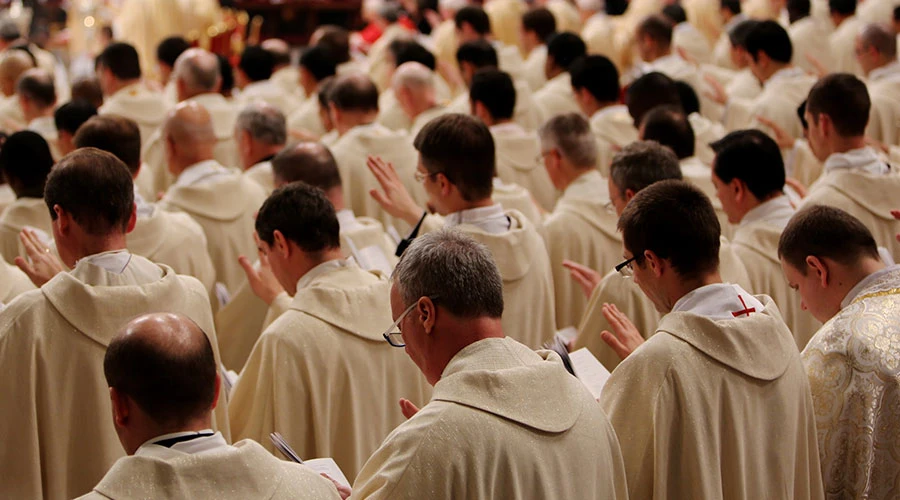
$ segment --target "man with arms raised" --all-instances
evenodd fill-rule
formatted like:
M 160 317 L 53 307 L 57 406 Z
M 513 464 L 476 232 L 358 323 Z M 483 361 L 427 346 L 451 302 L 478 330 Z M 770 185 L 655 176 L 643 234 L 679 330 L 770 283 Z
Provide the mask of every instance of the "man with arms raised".
M 18 297 L 0 315 L 0 371 L 12 375 L 1 378 L 0 423 L 0 465 L 5 475 L 2 496 L 10 498 L 71 498 L 88 492 L 123 452 L 113 428 L 107 424 L 111 410 L 101 362 L 107 346 L 122 324 L 147 311 L 170 311 L 191 317 L 207 334 L 217 360 L 218 353 L 208 295 L 197 279 L 177 275 L 170 267 L 153 263 L 126 250 L 126 233 L 133 229 L 136 220 L 131 176 L 126 166 L 113 155 L 87 147 L 64 156 L 48 178 L 44 198 L 53 219 L 53 235 L 62 262 L 73 270 L 52 275 L 63 265 L 50 266 L 49 249 L 38 247 L 31 239 L 29 255 L 34 264 L 18 262 L 42 288 Z M 211 426 L 230 438 L 226 412 L 217 409 Z
M 655 334 L 646 342 L 621 313 L 615 323 L 614 343 L 625 358 L 609 379 L 599 400 L 620 438 L 631 498 L 760 498 L 775 494 L 792 498 L 822 498 L 822 484 L 816 447 L 814 409 L 797 347 L 775 304 L 766 296 L 755 297 L 737 285 L 723 283 L 719 273 L 719 225 L 708 197 L 684 181 L 662 181 L 642 190 L 628 203 L 618 223 L 623 233 L 625 261 L 621 265 L 663 315 Z
M 900 424 L 900 377 L 895 366 L 900 352 L 896 339 L 900 324 L 896 310 L 900 292 L 900 267 L 886 267 L 880 258 L 873 236 L 860 221 L 840 209 L 819 205 L 803 209 L 792 218 L 782 234 L 778 248 L 782 267 L 791 287 L 797 290 L 804 307 L 824 324 L 803 351 L 802 358 L 810 381 L 818 431 L 819 449 L 826 494 L 830 497 L 859 498 L 887 498 L 893 496 L 900 473 L 900 441 L 896 438 Z
M 504 312 L 503 280 L 488 248 L 460 232 L 443 230 L 418 237 L 407 250 L 396 269 L 390 294 L 391 310 L 395 322 L 385 334 L 393 345 L 403 345 L 435 390 L 431 401 L 418 412 L 407 400 L 400 403 L 411 418 L 392 432 L 363 468 L 354 485 L 354 499 L 420 499 L 424 491 L 434 498 L 486 498 L 603 499 L 626 498 L 620 450 L 613 431 L 596 402 L 579 382 L 567 374 L 558 357 L 549 351 L 534 352 L 505 335 L 501 319 Z

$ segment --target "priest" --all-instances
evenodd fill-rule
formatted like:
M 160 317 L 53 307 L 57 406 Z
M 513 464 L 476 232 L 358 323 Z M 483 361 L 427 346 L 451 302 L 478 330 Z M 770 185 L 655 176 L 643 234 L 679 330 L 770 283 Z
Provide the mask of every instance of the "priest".
M 254 181 L 268 193 L 274 191 L 274 181 L 271 162 L 275 155 L 283 149 L 287 140 L 287 128 L 286 119 L 283 113 L 271 105 L 261 101 L 256 101 L 245 106 L 238 116 L 234 133 L 238 151 L 239 163 L 245 177 Z
M 533 99 L 540 113 L 541 123 L 545 122 L 554 116 L 561 114 L 580 111 L 571 83 L 571 76 L 568 71 L 570 67 L 578 59 L 586 55 L 586 46 L 579 36 L 573 33 L 559 33 L 550 37 L 547 42 L 547 59 L 545 65 L 546 84 L 534 93 Z
M 20 232 L 27 227 L 43 231 L 45 239 L 50 239 L 51 219 L 43 199 L 46 180 L 54 165 L 54 161 L 48 145 L 40 135 L 31 131 L 22 131 L 13 134 L 7 138 L 0 150 L 0 174 L 15 194 L 16 199 L 0 212 L 0 253 L 6 262 L 13 263 L 16 257 L 24 257 L 25 253 L 19 239 Z

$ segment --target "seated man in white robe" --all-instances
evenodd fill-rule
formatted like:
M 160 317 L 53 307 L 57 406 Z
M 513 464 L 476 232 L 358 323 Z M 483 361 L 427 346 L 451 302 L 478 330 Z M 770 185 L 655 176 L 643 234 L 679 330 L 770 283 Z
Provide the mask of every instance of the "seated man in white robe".
M 289 309 L 264 331 L 254 347 L 231 394 L 229 412 L 235 437 L 254 439 L 274 451 L 267 438 L 271 432 L 280 432 L 302 458 L 332 457 L 346 475 L 352 478 L 391 430 L 405 420 L 396 402 L 404 396 L 421 405 L 431 396 L 428 384 L 405 354 L 384 341 L 381 328 L 390 321 L 390 286 L 383 273 L 369 273 L 345 258 L 341 248 L 340 226 L 334 209 L 322 191 L 302 183 L 294 183 L 276 190 L 260 208 L 256 221 L 256 235 L 261 254 L 265 256 L 278 282 L 293 298 Z
M 27 227 L 42 231 L 45 238 L 49 238 L 51 231 L 51 218 L 43 199 L 46 179 L 53 167 L 54 161 L 46 141 L 37 133 L 30 131 L 21 131 L 8 137 L 0 150 L 0 173 L 17 198 L 0 213 L 0 254 L 6 262 L 13 263 L 17 257 L 25 257 L 26 255 L 19 236 L 22 230 Z
M 534 93 L 533 100 L 539 111 L 542 123 L 559 114 L 581 112 L 571 84 L 571 76 L 568 71 L 572 64 L 578 59 L 586 55 L 586 46 L 578 35 L 566 32 L 553 35 L 547 40 L 547 57 L 545 65 L 546 84 L 539 90 Z
M 523 78 L 528 84 L 532 91 L 538 91 L 547 81 L 545 70 L 547 55 L 547 41 L 557 30 L 556 21 L 552 13 L 547 8 L 539 7 L 530 10 L 523 14 L 520 35 L 520 42 L 523 52 L 526 56 L 523 69 Z
M 484 68 L 473 74 L 469 96 L 473 115 L 488 126 L 495 144 L 496 166 L 496 176 L 503 185 L 520 186 L 528 191 L 530 197 L 545 211 L 552 211 L 558 197 L 558 193 L 543 166 L 540 146 L 537 134 L 528 132 L 512 120 L 518 96 L 513 82 L 509 75 L 495 68 Z M 499 194 L 496 190 L 495 184 L 495 196 Z M 519 209 L 526 215 L 526 211 Z
M 357 476 L 353 490 L 353 499 L 420 499 L 425 491 L 432 498 L 471 498 L 614 499 L 627 497 L 620 449 L 612 429 L 593 397 L 564 368 L 557 355 L 549 351 L 534 351 L 506 336 L 501 317 L 504 313 L 503 279 L 489 249 L 461 232 L 444 230 L 418 237 L 405 252 L 395 272 L 390 297 L 393 324 L 385 334 L 392 346 L 403 347 L 435 389 L 431 401 L 419 410 L 407 400 L 400 403 L 409 419 L 391 433 Z
M 498 67 L 512 76 L 514 80 L 524 80 L 524 64 L 518 43 L 515 39 L 519 33 L 519 24 L 525 7 L 519 7 L 519 3 L 514 0 L 506 4 L 513 6 L 508 12 L 508 18 L 514 22 L 510 27 L 513 33 L 514 41 L 507 40 L 497 35 L 495 23 L 491 20 L 490 7 L 483 9 L 479 4 L 470 4 L 456 12 L 454 19 L 456 30 L 456 36 L 459 46 L 472 41 L 487 41 L 493 46 L 497 53 Z
M 621 241 L 616 225 L 617 217 L 611 209 L 607 181 L 596 169 L 597 146 L 588 122 L 581 114 L 569 113 L 552 118 L 539 130 L 541 151 L 546 169 L 553 184 L 562 194 L 555 207 L 542 224 L 541 233 L 549 255 L 555 289 L 556 323 L 558 329 L 577 326 L 584 312 L 587 300 L 578 283 L 570 279 L 568 271 L 563 265 L 563 261 L 570 260 L 604 272 L 613 268 L 616 264 Z
M 700 81 L 698 75 L 697 67 L 689 63 L 672 50 L 672 40 L 673 26 L 669 19 L 660 14 L 656 14 L 646 17 L 635 29 L 635 40 L 637 52 L 643 62 L 636 65 L 631 74 L 625 76 L 624 83 L 629 84 L 644 74 L 652 72 L 662 73 L 674 80 L 679 80 L 687 82 L 699 92 Z
M 429 215 L 405 190 L 397 174 L 388 163 L 375 159 L 368 165 L 383 189 L 372 193 L 373 198 L 388 212 L 425 232 L 445 227 L 465 232 L 489 248 L 498 264 L 504 284 L 505 313 L 502 319 L 507 331 L 522 343 L 534 348 L 553 338 L 555 331 L 555 314 L 552 272 L 545 246 L 535 227 L 519 211 L 506 209 L 492 198 L 495 167 L 495 150 L 492 137 L 486 125 L 471 116 L 459 114 L 446 114 L 432 121 L 416 137 L 415 146 L 419 152 L 419 165 L 416 169 L 415 179 L 421 183 L 428 196 L 427 206 L 440 215 Z
M 400 64 L 394 72 L 391 81 L 391 86 L 398 104 L 411 123 L 409 130 L 410 136 L 415 137 L 418 133 L 430 120 L 447 112 L 446 108 L 437 102 L 435 78 L 437 78 L 434 72 L 421 63 L 411 61 Z
M 104 103 L 98 110 L 100 114 L 113 114 L 123 116 L 136 122 L 140 128 L 142 144 L 146 144 L 148 140 L 164 122 L 169 106 L 163 94 L 151 90 L 141 81 L 142 73 L 137 51 L 131 44 L 115 42 L 109 45 L 98 55 L 96 60 L 97 74 L 104 97 Z
M 862 69 L 856 56 L 855 47 L 855 39 L 865 25 L 864 21 L 855 15 L 858 4 L 858 0 L 829 0 L 828 5 L 830 20 L 835 28 L 829 38 L 829 48 L 833 56 L 833 65 L 830 69 L 834 72 L 850 73 L 859 76 L 863 76 Z
M 57 101 L 57 95 L 52 75 L 41 69 L 33 69 L 24 73 L 17 82 L 16 87 L 20 106 L 27 124 L 27 129 L 38 133 L 47 141 L 55 160 L 61 157 L 58 146 L 58 134 L 54 120 L 54 111 Z
M 142 256 L 153 262 L 170 266 L 176 273 L 197 278 L 213 298 L 216 279 L 215 269 L 207 250 L 206 237 L 201 226 L 187 214 L 168 212 L 157 208 L 155 204 L 144 199 L 135 188 L 134 199 L 136 210 L 135 228 L 126 236 L 127 249 L 134 254 Z M 139 130 L 136 123 L 124 117 L 112 115 L 91 117 L 77 132 L 74 145 L 78 148 L 92 147 L 111 153 L 126 165 L 134 178 L 138 177 L 141 166 Z
M 216 141 L 210 115 L 200 104 L 193 102 L 181 102 L 170 114 L 164 126 L 163 135 L 165 142 L 168 168 L 176 180 L 157 205 L 164 210 L 187 213 L 202 227 L 206 236 L 207 249 L 215 267 L 217 283 L 221 283 L 226 291 L 235 291 L 243 279 L 243 274 L 237 262 L 238 256 L 252 254 L 255 248 L 252 236 L 253 215 L 266 197 L 266 192 L 257 182 L 225 168 L 213 159 L 213 152 Z
M 292 57 L 292 50 L 289 44 L 283 40 L 276 38 L 268 38 L 259 45 L 271 54 L 274 60 L 273 72 L 270 80 L 282 88 L 284 92 L 298 100 L 304 100 L 308 95 L 301 84 L 300 79 L 299 69 L 293 66 L 291 61 Z
M 749 63 L 752 59 L 746 49 L 746 36 L 759 21 L 746 19 L 732 26 L 725 35 L 729 49 L 730 62 L 729 69 L 720 66 L 706 65 L 701 66 L 700 71 L 706 84 L 703 91 L 705 108 L 704 112 L 706 116 L 718 122 L 722 120 L 725 110 L 724 103 L 733 98 L 754 98 L 761 92 L 762 86 L 750 69 Z
M 745 265 L 754 292 L 769 295 L 778 306 L 787 325 L 795 338 L 798 347 L 801 351 L 821 324 L 804 308 L 783 277 L 777 249 L 778 238 L 795 211 L 788 197 L 784 194 L 785 172 L 781 153 L 776 142 L 760 131 L 751 129 L 733 132 L 714 144 L 717 154 L 713 166 L 712 180 L 716 190 L 716 195 L 728 217 L 728 221 L 737 226 L 732 240 L 734 250 Z
M 234 127 L 239 109 L 219 93 L 222 83 L 218 58 L 213 54 L 200 48 L 192 48 L 183 53 L 176 62 L 173 75 L 178 102 L 194 102 L 204 107 L 212 117 L 216 142 L 213 153 L 216 160 L 225 167 L 238 167 L 238 159 L 234 135 Z M 152 199 L 164 192 L 175 182 L 174 176 L 169 173 L 166 161 L 164 137 L 161 128 L 149 138 L 141 136 L 144 147 L 142 151 L 142 159 L 145 164 L 136 182 L 143 195 Z
M 372 44 L 368 51 L 366 58 L 368 62 L 367 74 L 375 84 L 379 91 L 383 91 L 390 86 L 390 77 L 392 69 L 389 52 L 390 45 L 396 40 L 412 38 L 414 34 L 407 26 L 400 22 L 402 12 L 399 3 L 382 1 L 376 1 L 377 11 L 376 16 L 378 24 L 382 25 L 382 33 Z
M 897 58 L 897 38 L 893 31 L 880 24 L 872 24 L 866 26 L 856 38 L 857 58 L 866 77 L 866 82 L 872 105 L 866 135 L 872 139 L 887 144 L 900 144 L 900 63 Z
M 812 74 L 817 74 L 823 70 L 827 71 L 834 66 L 834 56 L 831 51 L 829 38 L 833 31 L 833 27 L 829 21 L 811 15 L 811 0 L 787 0 L 786 7 L 791 24 L 787 29 L 794 49 L 793 64 Z
M 0 438 L 5 445 L 0 450 L 0 466 L 6 475 L 3 494 L 12 498 L 72 498 L 89 492 L 118 458 L 125 456 L 115 431 L 108 421 L 111 412 L 108 386 L 104 379 L 102 360 L 109 342 L 125 322 L 148 311 L 165 311 L 187 315 L 207 333 L 217 364 L 219 360 L 208 295 L 196 278 L 177 275 L 170 267 L 153 263 L 126 250 L 126 234 L 135 224 L 132 179 L 126 166 L 111 154 L 87 147 L 65 156 L 49 175 L 44 199 L 53 216 L 53 235 L 62 263 L 50 256 L 50 250 L 32 239 L 31 264 L 21 261 L 31 277 L 40 279 L 41 289 L 21 294 L 0 315 L 0 371 L 16 375 L 0 378 L 0 389 L 5 396 L 0 403 Z M 226 440 L 231 439 L 224 405 L 215 411 L 210 427 L 221 432 Z M 70 272 L 58 272 L 65 266 L 72 268 Z M 104 196 L 84 196 L 100 192 Z
M 225 404 L 213 349 L 204 331 L 189 318 L 178 314 L 156 313 L 141 316 L 129 322 L 111 340 L 103 360 L 103 369 L 109 390 L 114 426 L 127 456 L 119 459 L 83 500 L 97 499 L 150 497 L 164 499 L 205 498 L 338 499 L 339 495 L 332 483 L 304 465 L 277 459 L 256 442 L 248 440 L 229 445 L 222 433 L 212 431 L 212 409 L 221 404 Z
M 23 50 L 6 50 L 0 58 L 0 95 L 0 129 L 10 133 L 17 131 L 27 126 L 16 92 L 16 84 L 20 76 L 35 66 L 33 59 Z
M 173 106 L 178 102 L 176 87 L 174 78 L 172 77 L 175 64 L 179 56 L 191 47 L 190 43 L 181 36 L 170 36 L 161 41 L 156 48 L 156 66 L 158 82 L 163 88 L 162 92 L 169 104 Z
M 831 74 L 818 81 L 809 93 L 805 114 L 808 125 L 807 139 L 814 155 L 824 163 L 824 172 L 817 182 L 812 185 L 803 205 L 823 204 L 843 209 L 863 222 L 873 234 L 877 243 L 887 249 L 897 261 L 900 257 L 900 242 L 894 237 L 900 230 L 900 222 L 891 216 L 891 210 L 896 207 L 898 193 L 900 189 L 900 176 L 896 176 L 896 169 L 885 163 L 872 148 L 866 145 L 865 128 L 869 120 L 870 101 L 865 85 L 855 77 L 847 74 Z
M 694 133 L 695 139 L 695 156 L 702 162 L 708 165 L 712 163 L 714 156 L 714 152 L 710 146 L 710 144 L 720 139 L 726 135 L 726 131 L 720 122 L 711 120 L 700 113 L 700 101 L 693 88 L 683 81 L 676 81 L 675 85 L 678 91 L 682 110 L 688 121 Z
M 97 115 L 97 109 L 87 101 L 79 99 L 62 105 L 55 110 L 53 116 L 55 126 L 58 132 L 58 141 L 57 146 L 60 154 L 64 156 L 72 151 L 76 148 L 73 141 L 77 131 L 82 125 L 92 117 Z
M 242 52 L 239 63 L 235 69 L 235 82 L 240 91 L 236 101 L 239 106 L 244 106 L 256 100 L 262 100 L 277 108 L 286 114 L 291 113 L 301 102 L 300 97 L 286 92 L 284 88 L 270 79 L 274 71 L 275 63 L 274 57 L 270 52 L 259 46 L 249 46 Z
M 325 48 L 317 45 L 304 50 L 299 59 L 299 82 L 307 97 L 297 108 L 289 112 L 287 120 L 288 129 L 316 138 L 320 138 L 328 132 L 319 111 L 319 94 L 324 80 L 334 76 L 336 71 L 336 65 L 333 55 Z
M 379 97 L 379 114 L 378 121 L 389 128 L 396 130 L 410 130 L 413 126 L 413 121 L 399 101 L 397 92 L 393 84 L 393 79 L 398 68 L 410 62 L 416 62 L 426 67 L 430 73 L 434 96 L 434 104 L 433 108 L 437 113 L 441 109 L 436 105 L 445 106 L 450 101 L 453 94 L 449 85 L 438 70 L 436 57 L 429 49 L 412 39 L 397 39 L 389 45 L 388 56 L 390 61 L 388 87 L 382 91 Z M 455 68 L 444 68 L 443 72 L 453 80 L 455 76 Z M 420 79 L 425 79 L 424 74 Z M 462 90 L 457 87 L 456 91 Z
M 597 166 L 604 175 L 609 174 L 609 166 L 615 153 L 623 147 L 637 140 L 637 130 L 627 108 L 620 102 L 621 92 L 619 84 L 619 73 L 612 61 L 602 55 L 590 55 L 575 62 L 570 68 L 571 84 L 582 113 L 590 119 L 590 124 L 598 144 Z
M 275 189 L 271 163 L 272 158 L 283 149 L 287 140 L 287 126 L 285 116 L 280 110 L 265 102 L 258 101 L 249 104 L 239 113 L 235 126 L 234 134 L 241 168 L 244 176 L 258 183 L 268 194 Z
M 729 54 L 730 50 L 730 45 L 729 34 L 732 28 L 747 18 L 742 12 L 741 2 L 738 0 L 720 0 L 719 4 L 720 8 L 719 11 L 722 22 L 721 33 L 713 48 L 712 63 L 716 66 L 727 69 L 736 69 Z
M 810 389 L 796 345 L 774 302 L 767 295 L 754 296 L 737 285 L 723 283 L 719 273 L 719 225 L 707 196 L 684 181 L 661 181 L 641 191 L 627 204 L 618 224 L 623 234 L 624 260 L 618 269 L 626 270 L 663 315 L 655 335 L 645 342 L 623 314 L 617 311 L 613 334 L 603 335 L 624 359 L 606 383 L 600 399 L 621 442 L 631 498 L 661 498 L 676 494 L 680 498 L 721 498 L 748 499 L 764 497 L 777 490 L 792 498 L 823 498 L 822 483 L 817 450 L 815 421 Z
M 678 55 L 682 51 L 697 64 L 708 64 L 712 58 L 712 46 L 709 39 L 689 20 L 684 7 L 678 3 L 665 5 L 661 14 L 672 22 L 672 30 L 671 47 Z
M 895 310 L 900 289 L 900 266 L 885 266 L 870 232 L 860 221 L 840 209 L 822 206 L 813 206 L 797 212 L 782 234 L 778 249 L 785 275 L 809 311 L 825 324 L 810 341 L 801 356 L 810 380 L 819 440 L 819 450 L 826 496 L 885 498 L 893 495 L 900 472 L 900 442 L 896 438 L 900 421 L 900 400 L 896 388 L 900 382 L 894 363 L 900 354 L 897 344 L 891 340 L 900 326 Z

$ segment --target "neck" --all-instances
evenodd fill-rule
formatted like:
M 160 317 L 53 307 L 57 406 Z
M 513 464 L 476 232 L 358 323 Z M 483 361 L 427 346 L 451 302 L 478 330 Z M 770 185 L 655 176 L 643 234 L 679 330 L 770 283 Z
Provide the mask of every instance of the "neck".
M 838 153 L 844 153 L 853 150 L 863 148 L 867 146 L 865 136 L 843 137 L 839 136 L 835 136 L 833 140 L 831 149 L 833 154 Z
M 212 428 L 210 415 L 191 420 L 184 425 L 174 426 L 159 426 L 157 425 L 149 426 L 145 431 L 135 435 L 135 438 L 126 451 L 129 455 L 133 455 L 141 445 L 151 440 L 154 440 L 162 436 L 169 434 L 185 432 L 197 432 Z
M 845 15 L 837 13 L 831 13 L 831 18 L 835 26 L 835 27 L 839 27 L 842 23 L 854 15 Z
M 423 113 L 435 107 L 436 105 L 434 98 L 431 96 L 416 102 L 412 103 L 410 117 L 413 121 L 414 120 Z
M 479 208 L 488 207 L 494 205 L 493 200 L 489 197 L 481 200 L 471 201 L 460 200 L 457 204 L 455 208 L 449 213 L 455 213 L 467 210 Z
M 867 77 L 874 70 L 880 69 L 889 65 L 896 60 L 889 59 L 879 55 L 876 65 L 866 72 Z
M 50 107 L 43 110 L 37 110 L 25 112 L 23 107 L 23 114 L 27 122 L 31 123 L 30 122 L 36 119 L 49 116 L 53 116 L 53 107 Z
M 199 163 L 214 159 L 214 155 L 209 151 L 202 154 L 194 155 L 188 158 L 177 158 L 170 161 L 169 166 L 170 172 L 177 177 L 187 169 Z
M 556 77 L 565 72 L 566 71 L 559 67 L 554 65 L 553 67 L 547 70 L 547 80 L 550 80 Z
M 717 269 L 715 272 L 702 275 L 696 279 L 684 280 L 678 280 L 674 285 L 669 297 L 669 303 L 666 310 L 671 311 L 675 304 L 682 298 L 689 293 L 701 287 L 713 284 L 719 284 L 723 282 Z
M 666 47 L 660 49 L 651 55 L 651 58 L 645 62 L 652 62 L 667 56 L 671 54 L 671 47 Z
M 343 135 L 351 129 L 357 126 L 372 124 L 377 119 L 377 111 L 372 111 L 370 112 L 344 112 L 341 117 L 341 120 L 335 123 L 335 127 L 338 131 L 339 135 Z
M 110 93 L 109 95 L 115 94 L 117 92 L 126 87 L 139 83 L 141 79 L 134 79 L 130 80 L 114 80 L 111 84 Z
M 300 251 L 292 267 L 295 272 L 290 277 L 292 283 L 281 283 L 284 287 L 291 295 L 295 295 L 297 291 L 296 285 L 299 280 L 317 266 L 330 261 L 346 259 L 340 247 L 323 250 L 312 258 L 310 254 Z
M 448 325 L 449 334 L 441 335 L 434 353 L 436 359 L 434 364 L 435 370 L 431 373 L 426 373 L 426 378 L 433 385 L 439 381 L 447 366 L 458 353 L 467 347 L 479 341 L 491 338 L 505 338 L 499 318 L 480 317 L 471 319 L 461 320 L 452 316 L 448 321 L 451 325 Z
M 564 191 L 580 177 L 590 172 L 594 167 L 582 168 L 571 165 L 566 162 L 562 170 L 563 174 L 563 178 L 560 187 L 560 191 Z
M 337 186 L 330 189 L 326 192 L 326 196 L 332 204 L 334 208 L 335 212 L 337 212 L 345 209 L 346 205 L 344 199 L 342 186 Z
M 118 233 L 99 237 L 90 237 L 76 243 L 76 249 L 72 253 L 76 262 L 89 256 L 112 251 L 126 250 L 126 235 Z
M 594 109 L 589 113 L 592 115 L 601 110 L 614 106 L 618 105 L 618 102 L 614 101 L 603 101 L 605 102 L 594 101 L 592 104 Z
M 773 75 L 782 70 L 788 68 L 792 67 L 790 63 L 775 63 L 773 62 L 771 66 L 771 71 L 767 73 L 762 81 L 764 82 L 769 80 Z
M 844 273 L 839 274 L 835 273 L 832 281 L 839 287 L 841 300 L 847 297 L 851 290 L 862 281 L 871 275 L 888 267 L 884 262 L 879 259 L 868 257 L 864 257 L 860 263 L 852 267 L 843 267 Z
M 270 158 L 278 153 L 283 149 L 284 145 L 259 144 L 254 147 L 252 152 L 244 162 L 244 169 L 246 170 L 263 161 L 268 158 Z

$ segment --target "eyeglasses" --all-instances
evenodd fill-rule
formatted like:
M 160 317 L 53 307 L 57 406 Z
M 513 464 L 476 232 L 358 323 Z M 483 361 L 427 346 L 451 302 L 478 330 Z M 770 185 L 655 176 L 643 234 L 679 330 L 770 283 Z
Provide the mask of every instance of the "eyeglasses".
M 632 263 L 637 260 L 637 255 L 615 266 L 615 271 L 622 275 L 623 277 L 628 278 L 633 278 L 634 274 Z
M 405 318 L 415 307 L 418 303 L 418 300 L 411 304 L 383 334 L 383 336 L 388 343 L 393 347 L 402 348 L 406 345 L 402 338 L 402 334 L 399 327 L 400 324 Z M 433 301 L 436 300 L 439 296 L 428 297 Z
M 426 179 L 442 173 L 441 171 L 432 173 L 424 172 L 417 170 L 414 173 L 414 177 L 417 182 L 422 183 Z

